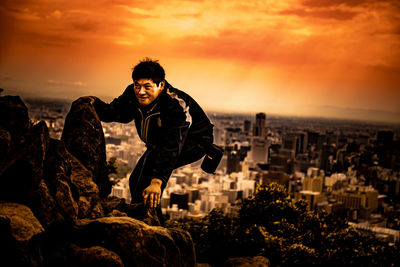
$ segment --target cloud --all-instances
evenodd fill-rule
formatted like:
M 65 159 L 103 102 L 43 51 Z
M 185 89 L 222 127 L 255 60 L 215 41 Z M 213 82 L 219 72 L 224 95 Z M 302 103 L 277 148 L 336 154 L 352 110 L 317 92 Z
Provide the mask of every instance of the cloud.
M 157 17 L 152 12 L 146 9 L 141 8 L 133 7 L 126 5 L 120 5 L 122 8 L 128 11 L 132 14 L 135 15 L 136 18 L 146 18 Z
M 283 11 L 279 14 L 284 15 L 295 15 L 301 17 L 312 17 L 326 19 L 345 20 L 349 20 L 355 17 L 358 13 L 359 12 L 341 10 L 339 9 L 328 9 L 330 10 L 322 9 L 290 9 L 288 10 Z
M 87 84 L 81 81 L 70 82 L 68 81 L 51 80 L 47 80 L 46 83 L 52 85 L 59 85 L 79 87 L 86 87 L 87 85 Z
M 341 5 L 352 6 L 358 6 L 371 1 L 372 0 L 304 0 L 306 1 L 302 1 L 302 3 L 304 6 L 311 7 L 328 7 Z

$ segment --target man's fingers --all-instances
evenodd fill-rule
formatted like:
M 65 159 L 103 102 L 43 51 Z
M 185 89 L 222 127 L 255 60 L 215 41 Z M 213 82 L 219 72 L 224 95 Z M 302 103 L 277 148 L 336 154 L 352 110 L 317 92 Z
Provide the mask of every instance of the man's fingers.
M 159 198 L 159 194 L 156 194 L 156 196 L 154 200 L 154 207 L 157 207 L 158 206 Z
M 144 192 L 143 196 L 144 204 L 145 206 L 147 201 L 148 196 L 147 193 Z
M 150 192 L 150 200 L 149 198 L 150 202 L 149 200 L 150 204 L 150 208 L 151 206 L 153 209 L 154 205 L 153 201 L 154 197 L 154 192 L 152 195 Z

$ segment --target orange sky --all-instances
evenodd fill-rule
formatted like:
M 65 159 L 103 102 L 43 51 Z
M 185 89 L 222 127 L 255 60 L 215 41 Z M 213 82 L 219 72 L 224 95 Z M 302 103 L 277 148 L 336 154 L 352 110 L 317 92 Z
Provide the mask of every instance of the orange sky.
M 108 101 L 120 94 L 130 82 L 131 68 L 141 59 L 147 56 L 159 59 L 166 70 L 167 80 L 176 87 L 182 89 L 191 95 L 207 110 L 263 112 L 277 114 L 357 118 L 400 122 L 400 1 L 396 0 L 298 0 L 262 1 L 206 0 L 202 1 L 102 0 L 97 1 L 57 0 L 1 0 L 0 8 L 0 87 L 5 89 L 6 93 L 27 96 L 35 95 L 73 99 L 83 95 L 96 95 Z

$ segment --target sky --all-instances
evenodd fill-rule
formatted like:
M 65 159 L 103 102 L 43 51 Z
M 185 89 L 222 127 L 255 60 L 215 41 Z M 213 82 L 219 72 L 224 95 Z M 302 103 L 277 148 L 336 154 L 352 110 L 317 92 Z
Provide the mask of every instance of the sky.
M 39 96 L 43 97 L 73 99 L 86 95 L 95 95 L 106 101 L 110 101 L 121 94 L 131 82 L 131 69 L 144 57 L 158 59 L 165 69 L 167 82 L 191 95 L 207 111 L 241 112 L 320 117 L 335 117 L 400 123 L 400 0 L 286 0 L 274 1 L 202 0 L 170 1 L 138 0 L 100 0 L 96 1 L 60 0 L 1 0 L 0 8 L 0 88 L 5 88 L 3 94 L 17 94 L 23 97 Z

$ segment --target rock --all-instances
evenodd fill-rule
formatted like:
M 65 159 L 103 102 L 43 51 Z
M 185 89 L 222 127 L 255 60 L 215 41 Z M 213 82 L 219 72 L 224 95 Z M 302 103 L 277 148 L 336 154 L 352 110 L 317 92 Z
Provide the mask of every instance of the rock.
M 50 138 L 46 124 L 42 122 L 31 125 L 27 116 L 26 107 L 19 98 L 0 98 L 0 110 L 6 113 L 1 113 L 0 126 L 0 207 L 0 257 L 3 267 L 8 260 L 14 266 L 194 266 L 196 261 L 193 242 L 188 232 L 148 225 L 160 225 L 155 209 L 148 209 L 142 204 L 127 204 L 124 199 L 114 197 L 106 198 L 111 188 L 107 175 L 107 171 L 104 138 L 100 122 L 92 106 L 81 100 L 74 101 L 63 134 L 63 139 L 69 144 Z M 69 147 L 74 152 L 70 154 Z
M 60 179 L 57 179 L 55 183 L 56 183 L 55 194 L 55 199 L 58 205 L 60 206 L 64 213 L 64 216 L 66 216 L 68 221 L 74 222 L 77 220 L 78 214 L 78 206 L 73 197 L 69 186 L 67 182 Z
M 41 266 L 43 261 L 40 248 L 41 240 L 41 236 L 44 231 L 44 229 L 28 207 L 21 204 L 0 202 L 0 232 L 2 237 L 0 240 L 0 256 L 3 264 L 12 264 L 8 266 Z
M 225 262 L 224 267 L 268 267 L 269 265 L 269 259 L 266 258 L 261 256 L 256 256 L 254 257 L 243 257 L 233 258 L 229 259 Z
M 12 152 L 7 156 L 7 160 L 0 163 L 0 182 L 2 185 L 0 188 L 0 199 L 14 202 L 25 203 L 29 203 L 29 197 L 31 192 L 35 190 L 43 176 L 44 161 L 47 153 L 50 138 L 47 127 L 44 122 L 40 122 L 32 127 L 30 131 L 25 134 L 21 139 L 20 143 L 16 144 L 11 144 L 12 148 Z
M 79 160 L 93 175 L 93 180 L 97 185 L 99 189 L 100 195 L 103 198 L 107 197 L 111 192 L 111 182 L 109 181 L 106 164 L 105 141 L 101 123 L 99 118 L 93 106 L 82 98 L 81 98 L 73 102 L 70 110 L 66 118 L 65 124 L 61 138 L 65 143 L 67 150 Z
M 123 267 L 124 265 L 120 257 L 116 253 L 106 249 L 100 246 L 95 246 L 88 248 L 80 248 L 76 246 L 74 252 L 71 262 L 71 266 L 77 266 L 96 267 L 100 266 L 105 267 Z
M 76 244 L 87 247 L 100 245 L 109 250 L 116 252 L 121 258 L 125 266 L 195 266 L 195 257 L 194 246 L 191 237 L 187 232 L 179 230 L 147 225 L 145 223 L 129 217 L 105 217 L 92 220 L 87 219 L 79 220 L 76 234 L 80 239 L 73 242 L 82 242 Z
M 118 196 L 108 196 L 107 198 L 103 199 L 102 200 L 102 204 L 105 213 L 109 213 L 116 209 L 123 211 L 126 207 L 126 203 L 125 199 L 117 197 Z
M 111 196 L 106 199 L 103 199 L 102 204 L 106 213 L 110 213 L 114 210 L 118 210 L 126 214 L 130 217 L 140 220 L 152 226 L 160 226 L 161 224 L 159 219 L 157 213 L 156 209 L 152 208 L 146 208 L 143 203 L 137 204 L 129 204 L 125 202 L 125 199 L 119 198 L 115 196 Z
M 53 225 L 61 225 L 66 224 L 66 220 L 63 215 L 61 210 L 57 203 L 51 194 L 44 180 L 42 180 L 39 184 L 37 188 L 31 194 L 32 198 L 30 204 L 32 210 L 41 223 L 46 229 Z
M 106 217 L 123 217 L 128 216 L 127 214 L 118 210 L 114 210 L 106 215 L 108 216 Z
M 121 259 L 118 254 L 112 251 L 108 250 L 101 246 L 81 247 L 75 244 L 76 243 L 67 242 L 56 248 L 52 252 L 46 263 L 46 266 L 69 267 L 79 267 L 83 266 L 88 267 L 104 267 L 120 267 L 124 266 Z
M 67 157 L 71 164 L 71 174 L 70 176 L 72 185 L 77 189 L 79 196 L 78 202 L 79 210 L 79 214 L 78 218 L 94 218 L 104 216 L 103 208 L 101 205 L 101 201 L 98 186 L 94 182 L 91 174 L 75 157 L 68 153 L 68 157 Z
M 14 143 L 19 139 L 20 135 L 21 136 L 30 128 L 30 124 L 27 107 L 23 102 L 19 96 L 4 96 L 0 98 L 0 126 L 11 134 Z
M 49 151 L 49 155 L 46 161 L 46 173 L 45 177 L 47 183 L 51 184 L 53 188 L 55 187 L 54 182 L 60 179 L 64 180 L 70 188 L 72 198 L 71 203 L 76 203 L 78 208 L 77 218 L 94 218 L 104 216 L 103 210 L 101 206 L 98 187 L 92 180 L 92 174 L 72 155 L 67 151 L 62 141 L 58 140 L 51 140 L 51 143 Z
M 1 150 L 0 157 L 0 170 L 1 170 L 9 159 L 9 156 L 11 152 L 11 136 L 9 132 L 0 126 L 0 152 Z

